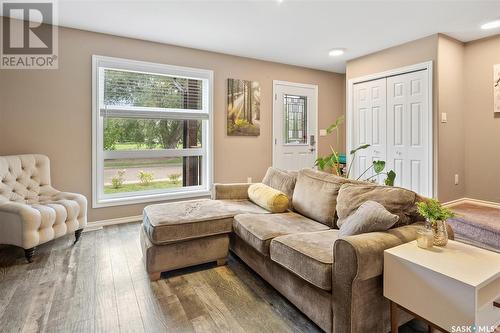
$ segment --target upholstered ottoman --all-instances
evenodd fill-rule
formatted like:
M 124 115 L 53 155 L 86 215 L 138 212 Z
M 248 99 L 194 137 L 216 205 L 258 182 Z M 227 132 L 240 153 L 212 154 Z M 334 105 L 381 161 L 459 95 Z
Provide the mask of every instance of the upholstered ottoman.
M 232 230 L 233 217 L 237 214 L 246 212 L 261 213 L 268 212 L 246 200 L 213 200 L 206 199 L 162 204 L 149 205 L 144 209 L 143 224 L 141 231 L 141 241 L 144 261 L 151 280 L 158 280 L 162 272 L 214 261 L 219 265 L 225 264 L 228 253 L 229 241 L 228 235 Z

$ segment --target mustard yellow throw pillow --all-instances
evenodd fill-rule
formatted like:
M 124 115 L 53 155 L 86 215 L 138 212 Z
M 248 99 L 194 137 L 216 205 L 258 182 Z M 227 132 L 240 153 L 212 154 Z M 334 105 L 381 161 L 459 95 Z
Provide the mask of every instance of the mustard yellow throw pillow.
M 261 183 L 257 183 L 249 186 L 248 191 L 248 195 L 251 201 L 263 208 L 273 213 L 281 213 L 287 211 L 289 205 L 289 201 L 288 197 L 284 193 L 273 188 L 267 185 Z

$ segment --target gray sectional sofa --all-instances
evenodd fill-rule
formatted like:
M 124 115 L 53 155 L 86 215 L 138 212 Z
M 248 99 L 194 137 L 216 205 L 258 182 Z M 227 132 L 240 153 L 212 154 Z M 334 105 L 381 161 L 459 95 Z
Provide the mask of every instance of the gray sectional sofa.
M 382 282 L 383 254 L 384 250 L 415 239 L 419 220 L 414 203 L 423 198 L 408 190 L 354 181 L 310 169 L 305 169 L 295 174 L 270 168 L 263 182 L 287 194 L 291 198 L 290 210 L 284 213 L 272 214 L 261 212 L 256 208 L 249 212 L 249 207 L 253 204 L 249 201 L 247 188 L 251 184 L 215 184 L 214 199 L 223 203 L 237 202 L 239 206 L 244 202 L 246 208 L 232 211 L 232 228 L 226 228 L 222 233 L 229 238 L 229 249 L 326 332 L 345 333 L 390 332 L 389 303 L 383 296 Z M 386 206 L 388 210 L 400 217 L 400 223 L 386 232 L 374 232 L 340 238 L 337 226 L 337 207 L 342 207 L 342 214 L 351 211 L 364 200 L 375 200 Z M 161 247 L 150 243 L 147 236 L 152 234 L 151 221 L 145 221 L 143 251 L 161 251 Z M 401 313 L 399 317 L 402 323 L 412 319 L 408 314 Z M 362 193 L 349 187 L 345 184 L 355 184 L 364 189 Z M 207 204 L 197 202 L 200 207 Z M 151 275 L 155 273 L 147 267 Z M 155 271 L 162 271 L 157 266 Z

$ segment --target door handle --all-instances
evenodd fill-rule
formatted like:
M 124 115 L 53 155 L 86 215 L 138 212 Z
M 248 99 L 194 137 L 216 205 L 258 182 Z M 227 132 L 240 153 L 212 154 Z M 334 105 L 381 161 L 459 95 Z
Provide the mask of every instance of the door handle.
M 315 150 L 315 148 L 310 148 L 309 150 L 310 152 L 314 152 Z
M 310 135 L 310 146 L 315 146 L 316 142 L 315 139 L 315 135 Z

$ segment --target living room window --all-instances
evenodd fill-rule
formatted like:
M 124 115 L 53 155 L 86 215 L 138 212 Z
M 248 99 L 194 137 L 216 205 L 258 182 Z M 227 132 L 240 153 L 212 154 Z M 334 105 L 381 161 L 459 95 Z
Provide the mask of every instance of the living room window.
M 211 163 L 212 155 L 211 138 L 212 71 L 99 56 L 93 56 L 93 207 L 99 207 L 210 195 L 211 184 Z

